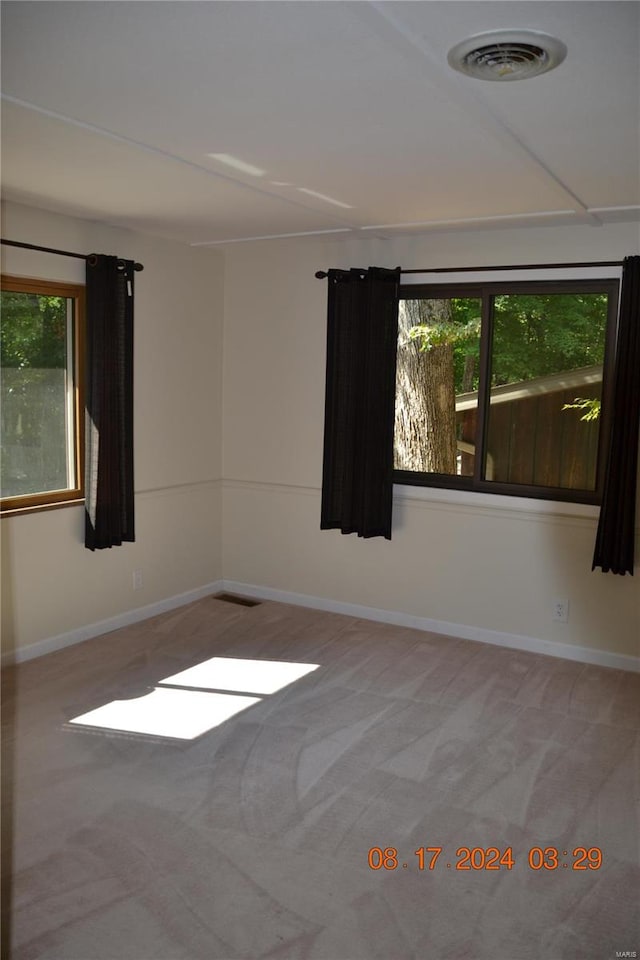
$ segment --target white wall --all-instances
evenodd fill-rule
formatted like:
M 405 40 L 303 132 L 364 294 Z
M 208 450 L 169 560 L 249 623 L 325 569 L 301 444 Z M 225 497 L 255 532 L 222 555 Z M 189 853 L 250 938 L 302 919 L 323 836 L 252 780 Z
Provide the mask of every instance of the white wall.
M 640 655 L 640 598 L 637 579 L 591 571 L 597 509 L 552 504 L 557 513 L 539 512 L 537 501 L 418 491 L 413 488 L 397 488 L 392 541 L 366 541 L 319 530 L 324 401 L 326 284 L 314 278 L 316 269 L 371 265 L 417 268 L 621 259 L 640 250 L 637 224 L 611 226 L 481 231 L 384 240 L 357 237 L 292 240 L 235 245 L 226 251 L 224 329 L 223 470 L 224 478 L 223 567 L 226 580 L 426 618 L 462 635 L 518 635 L 557 650 L 582 648 L 630 657 Z M 551 622 L 552 599 L 569 598 L 571 616 L 567 625 Z
M 134 387 L 135 391 L 135 443 L 136 543 L 92 553 L 84 548 L 84 512 L 78 506 L 1 519 L 3 645 L 4 651 L 35 649 L 47 640 L 208 585 L 221 577 L 221 403 L 223 259 L 219 253 L 201 250 L 100 224 L 65 217 L 20 205 L 6 204 L 1 235 L 11 239 L 75 251 L 109 253 L 143 262 L 144 272 L 136 274 Z M 84 262 L 2 246 L 2 273 L 84 283 Z M 143 588 L 133 592 L 132 570 L 143 572 Z
M 136 276 L 135 409 L 137 543 L 92 554 L 83 547 L 83 509 L 75 507 L 1 520 L 3 643 L 5 650 L 36 651 L 51 637 L 81 635 L 84 629 L 225 578 L 261 589 L 305 595 L 332 603 L 357 604 L 439 623 L 441 629 L 468 635 L 532 638 L 561 652 L 581 648 L 629 656 L 639 656 L 639 579 L 590 572 L 596 524 L 594 509 L 557 505 L 558 515 L 537 512 L 534 501 L 455 495 L 398 488 L 392 541 L 367 541 L 319 530 L 324 395 L 326 286 L 313 273 L 331 266 L 400 265 L 407 268 L 622 258 L 640 247 L 636 225 L 453 233 L 385 242 L 372 238 L 312 239 L 232 245 L 222 255 L 13 204 L 6 205 L 2 236 L 78 251 L 114 253 L 142 261 L 146 270 Z M 3 272 L 82 282 L 82 262 L 2 247 Z M 554 597 L 570 598 L 569 623 L 551 623 L 549 610 Z M 143 570 L 144 589 L 132 591 L 132 570 Z

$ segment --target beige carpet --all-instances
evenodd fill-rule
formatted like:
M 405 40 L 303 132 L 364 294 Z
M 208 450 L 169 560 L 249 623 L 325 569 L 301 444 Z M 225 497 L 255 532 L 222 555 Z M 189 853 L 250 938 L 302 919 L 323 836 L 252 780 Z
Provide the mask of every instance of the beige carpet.
M 272 603 L 246 608 L 209 599 L 6 671 L 5 719 L 16 731 L 5 740 L 4 823 L 15 839 L 4 860 L 12 867 L 12 960 L 199 960 L 266 958 L 299 960 L 615 960 L 617 951 L 640 951 L 639 912 L 640 676 Z M 272 693 L 274 666 L 250 670 L 252 660 L 317 665 Z M 85 716 L 118 699 L 142 710 L 142 719 Z M 241 712 L 190 740 L 182 723 L 203 727 L 215 722 L 214 711 L 230 704 Z M 369 851 L 397 849 L 396 869 L 370 868 Z M 557 869 L 539 868 L 539 847 L 559 850 Z M 473 863 L 499 867 L 466 870 L 463 848 L 476 849 Z M 431 871 L 426 847 L 443 848 Z M 138 724 L 160 730 L 135 733 L 116 728 Z M 188 667 L 205 662 L 202 672 L 181 675 Z M 233 691 L 252 699 L 232 701 Z

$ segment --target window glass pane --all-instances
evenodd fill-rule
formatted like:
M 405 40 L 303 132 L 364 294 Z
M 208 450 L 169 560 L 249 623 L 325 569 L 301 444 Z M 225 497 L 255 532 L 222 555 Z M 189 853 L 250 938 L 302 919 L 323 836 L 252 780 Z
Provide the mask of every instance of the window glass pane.
M 2 453 L 0 486 L 2 497 L 14 497 L 73 488 L 76 482 L 74 464 L 73 383 L 73 300 L 65 297 L 3 290 L 1 297 L 2 322 L 1 329 L 1 383 Z
M 448 298 L 444 299 L 409 299 L 400 301 L 397 361 L 394 464 L 396 469 L 401 470 L 452 475 L 473 476 L 474 469 L 476 416 L 478 396 L 481 302 L 479 298 Z
M 502 295 L 494 297 L 494 319 L 485 477 L 496 481 L 586 490 L 595 490 L 607 308 L 607 293 L 581 293 L 577 294 L 534 294 Z

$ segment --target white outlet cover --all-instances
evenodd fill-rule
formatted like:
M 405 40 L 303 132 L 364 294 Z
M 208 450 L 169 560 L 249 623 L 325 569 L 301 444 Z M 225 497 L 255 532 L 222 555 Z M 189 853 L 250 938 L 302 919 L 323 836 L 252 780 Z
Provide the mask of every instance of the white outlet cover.
M 568 623 L 569 609 L 569 603 L 568 599 L 562 598 L 558 598 L 553 601 L 552 612 L 552 621 Z

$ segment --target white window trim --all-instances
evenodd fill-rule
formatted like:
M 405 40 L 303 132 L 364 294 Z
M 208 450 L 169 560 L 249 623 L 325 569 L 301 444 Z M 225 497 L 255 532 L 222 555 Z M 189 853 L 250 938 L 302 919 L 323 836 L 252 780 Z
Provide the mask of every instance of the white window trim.
M 590 519 L 598 519 L 600 506 L 596 504 L 586 504 L 569 501 L 560 501 L 466 490 L 418 485 L 404 484 L 393 484 L 393 497 L 399 501 L 418 501 L 497 510 L 539 515 L 539 516 L 576 517 Z

